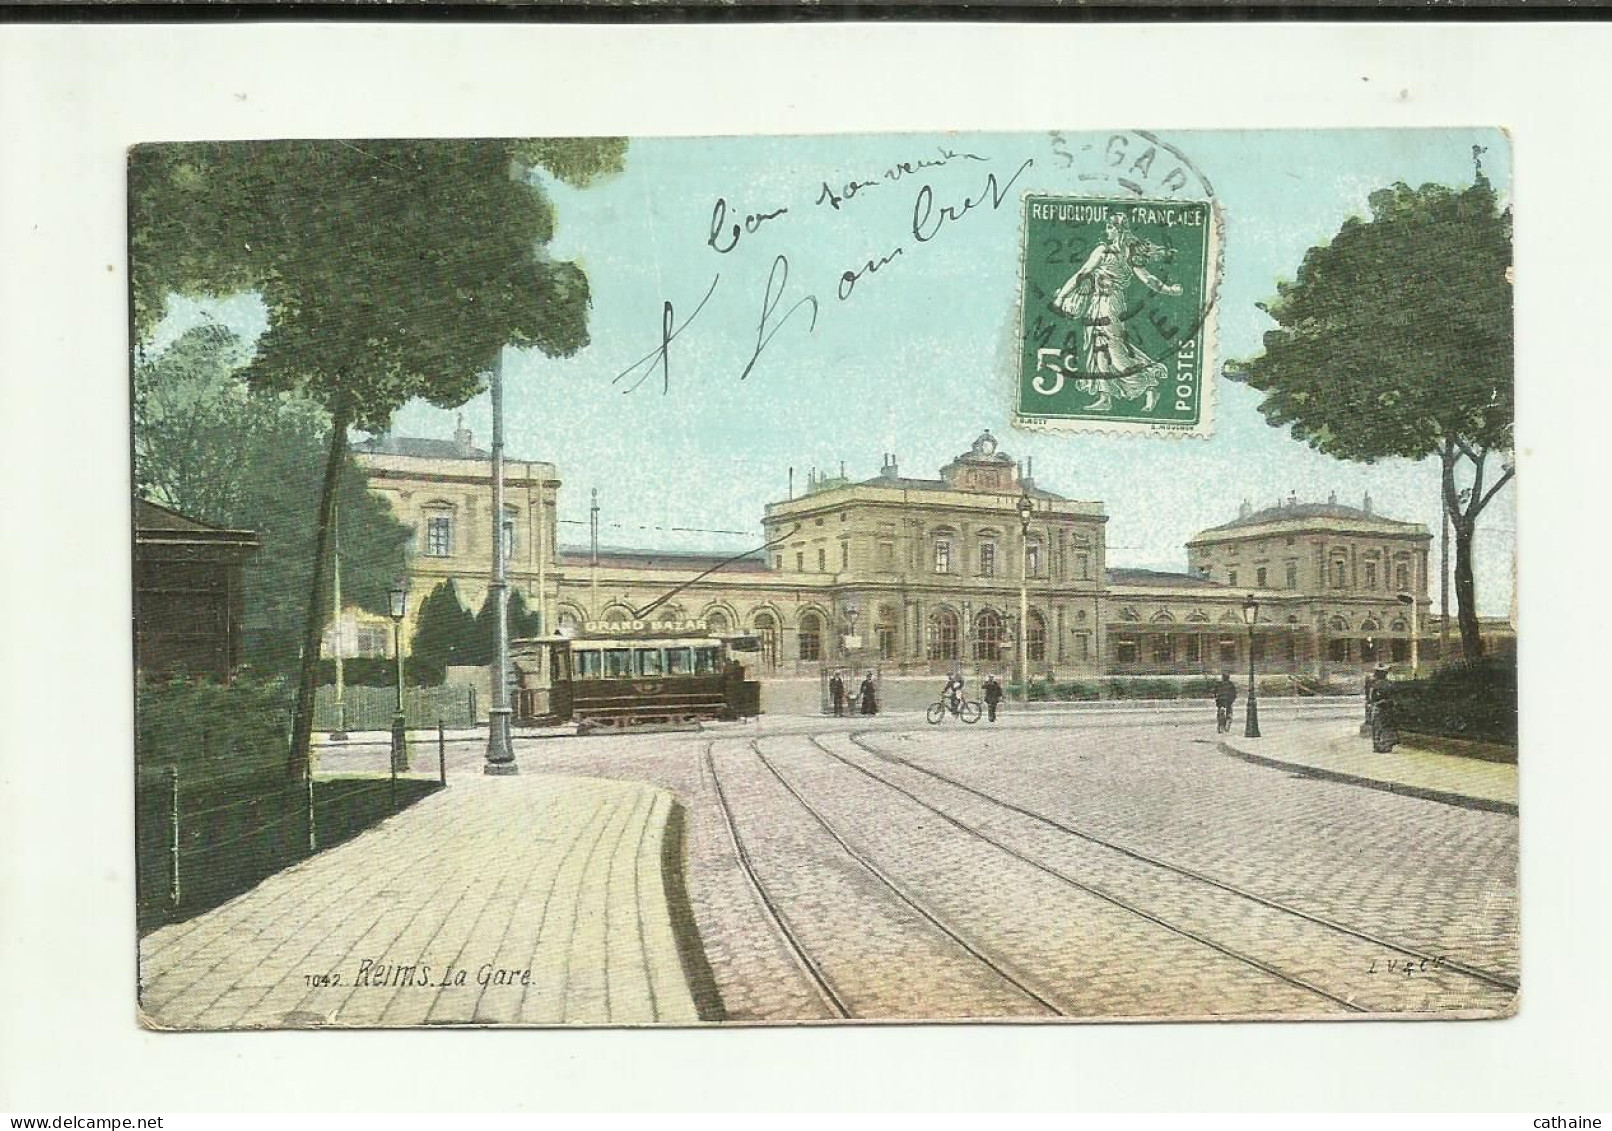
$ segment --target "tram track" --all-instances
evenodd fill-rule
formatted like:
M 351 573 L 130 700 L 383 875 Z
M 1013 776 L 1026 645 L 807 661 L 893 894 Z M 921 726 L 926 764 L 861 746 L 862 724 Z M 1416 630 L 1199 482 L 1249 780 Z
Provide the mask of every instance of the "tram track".
M 1423 964 L 1432 963 L 1435 969 L 1459 975 L 1490 988 L 1515 994 L 1519 988 L 1519 979 L 1371 933 L 1295 907 L 1113 841 L 993 795 L 943 773 L 894 754 L 873 748 L 855 731 L 846 738 L 874 759 L 900 766 L 1058 832 L 1177 877 L 1183 878 L 1348 938 L 1387 950 Z M 1060 873 L 964 823 L 923 798 L 826 747 L 816 736 L 810 736 L 811 743 L 825 754 L 925 807 L 946 821 L 1087 892 L 1249 964 L 1355 1010 L 1362 1008 L 1323 989 L 1298 982 L 1258 959 L 1240 955 L 1190 931 L 1182 929 L 1122 899 Z
M 1046 1014 L 1057 1018 L 1070 1015 L 1046 993 L 1035 988 L 1024 973 L 1017 971 L 947 923 L 933 907 L 895 879 L 846 840 L 819 809 L 811 803 L 763 752 L 755 739 L 747 744 L 757 762 L 815 824 L 863 872 L 874 879 L 887 897 L 916 914 L 922 922 L 970 959 L 976 967 Z M 743 839 L 729 793 L 722 784 L 709 743 L 704 757 L 737 861 L 793 957 L 829 1009 L 840 1018 L 857 1019 L 860 1015 L 849 1001 L 854 996 L 836 983 L 820 961 L 812 956 L 799 928 L 793 923 L 765 882 Z M 998 1015 L 992 1013 L 979 1018 L 988 1020 Z

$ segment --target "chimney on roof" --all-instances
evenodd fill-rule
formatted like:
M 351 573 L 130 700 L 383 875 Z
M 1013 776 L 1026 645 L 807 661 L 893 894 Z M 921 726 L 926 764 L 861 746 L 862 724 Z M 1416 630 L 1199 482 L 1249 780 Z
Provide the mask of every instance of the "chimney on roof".
M 1372 514 L 1373 506 L 1371 497 L 1369 491 L 1365 493 L 1363 501 L 1363 509 L 1366 514 Z
M 1296 506 L 1298 502 L 1296 492 L 1291 490 L 1285 505 L 1292 506 Z
M 880 473 L 882 477 L 893 480 L 899 478 L 899 474 L 896 456 L 894 453 L 886 453 L 882 464 Z
M 846 478 L 846 469 L 843 459 L 840 463 L 840 471 L 839 476 L 842 480 Z
M 1335 490 L 1329 493 L 1328 502 L 1329 505 L 1337 505 L 1337 495 Z
M 454 439 L 455 448 L 461 456 L 469 456 L 473 451 L 472 433 L 464 427 L 462 414 L 457 418 Z
M 1246 498 L 1241 503 L 1238 514 L 1238 519 L 1247 519 L 1252 514 L 1251 502 Z

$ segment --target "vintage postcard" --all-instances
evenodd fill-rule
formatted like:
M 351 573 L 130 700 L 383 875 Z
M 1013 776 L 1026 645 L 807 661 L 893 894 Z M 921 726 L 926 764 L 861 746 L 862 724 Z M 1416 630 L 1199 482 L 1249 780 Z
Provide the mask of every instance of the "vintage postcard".
M 1167 133 L 1141 128 L 1091 132 L 193 142 L 138 145 L 129 154 L 138 909 L 138 1016 L 153 1030 L 321 1028 L 1505 1017 L 1520 1007 L 1510 144 L 1499 129 Z

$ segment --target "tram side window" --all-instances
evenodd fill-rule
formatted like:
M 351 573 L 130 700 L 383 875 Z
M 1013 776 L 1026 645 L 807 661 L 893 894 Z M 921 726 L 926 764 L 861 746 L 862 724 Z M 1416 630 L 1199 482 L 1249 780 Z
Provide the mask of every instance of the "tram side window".
M 634 650 L 634 675 L 642 677 L 656 677 L 661 675 L 663 671 L 662 652 L 657 648 L 640 648 Z
M 679 648 L 669 648 L 665 650 L 666 664 L 666 675 L 686 675 L 691 673 L 693 669 L 693 660 L 692 649 L 685 647 Z
M 597 650 L 578 650 L 573 653 L 577 679 L 596 679 L 601 678 L 603 673 L 601 652 Z
M 720 649 L 713 647 L 701 647 L 695 649 L 695 673 L 703 675 L 715 674 L 719 671 Z
M 604 678 L 611 679 L 631 678 L 632 649 L 605 649 L 604 654 Z

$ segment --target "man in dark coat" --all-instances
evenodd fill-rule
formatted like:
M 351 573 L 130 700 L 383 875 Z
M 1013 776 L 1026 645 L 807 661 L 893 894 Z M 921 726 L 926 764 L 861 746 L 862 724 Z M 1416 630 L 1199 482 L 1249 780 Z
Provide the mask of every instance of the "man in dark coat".
M 1003 690 L 994 673 L 987 677 L 984 687 L 984 697 L 990 723 L 996 721 L 998 705 L 1003 697 Z
M 1231 713 L 1237 697 L 1237 688 L 1227 672 L 1223 672 L 1221 680 L 1215 689 L 1215 699 L 1217 706 L 1217 727 L 1220 732 L 1229 732 Z
M 860 686 L 859 692 L 860 696 L 860 707 L 862 715 L 874 715 L 877 710 L 875 685 L 873 679 L 873 674 L 870 670 L 866 675 Z
M 1393 710 L 1393 690 L 1388 678 L 1386 668 L 1379 668 L 1376 678 L 1369 685 L 1369 704 L 1371 712 L 1371 733 L 1374 752 L 1389 753 L 1399 742 Z
M 843 716 L 845 706 L 845 683 L 840 673 L 836 671 L 832 676 L 829 682 L 829 691 L 834 716 Z

